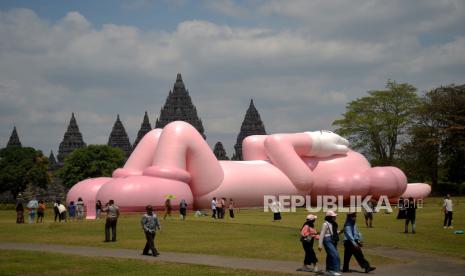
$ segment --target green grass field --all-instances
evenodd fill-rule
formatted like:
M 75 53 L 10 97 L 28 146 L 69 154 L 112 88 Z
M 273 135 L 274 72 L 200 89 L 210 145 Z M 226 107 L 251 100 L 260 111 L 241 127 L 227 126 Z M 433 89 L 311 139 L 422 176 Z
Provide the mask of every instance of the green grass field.
M 301 261 L 304 254 L 299 241 L 299 230 L 307 213 L 303 208 L 294 213 L 283 213 L 283 220 L 279 222 L 272 222 L 272 213 L 264 213 L 262 209 L 254 210 L 236 210 L 236 219 L 213 220 L 209 217 L 195 218 L 190 212 L 186 221 L 180 221 L 176 213 L 171 220 L 162 221 L 162 231 L 157 233 L 156 244 L 160 251 L 184 252 L 268 259 Z M 139 224 L 140 214 L 124 214 L 118 222 L 118 243 L 103 243 L 104 220 L 58 223 L 52 222 L 52 210 L 47 210 L 44 224 L 15 224 L 15 211 L 0 211 L 0 241 L 7 242 L 50 243 L 116 248 L 142 249 L 145 242 L 144 236 Z M 374 228 L 369 229 L 365 227 L 363 215 L 359 215 L 358 224 L 364 238 L 367 249 L 379 246 L 396 247 L 461 258 L 465 258 L 465 235 L 455 235 L 452 230 L 442 229 L 443 214 L 441 210 L 442 198 L 431 198 L 426 200 L 424 207 L 417 210 L 417 234 L 403 234 L 404 221 L 396 220 L 396 209 L 393 214 L 376 213 L 374 217 Z M 465 198 L 454 198 L 454 229 L 465 229 Z M 368 259 L 377 265 L 395 262 L 395 260 L 368 254 Z M 318 229 L 323 221 L 323 216 L 320 212 L 317 222 Z M 342 226 L 345 217 L 342 213 L 337 222 Z M 319 259 L 324 262 L 324 252 L 318 255 Z

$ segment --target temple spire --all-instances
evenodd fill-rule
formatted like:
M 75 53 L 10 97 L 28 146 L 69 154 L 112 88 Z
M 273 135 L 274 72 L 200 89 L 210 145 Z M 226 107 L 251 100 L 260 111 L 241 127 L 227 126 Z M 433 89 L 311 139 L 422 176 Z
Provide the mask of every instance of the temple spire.
M 52 171 L 56 170 L 58 168 L 58 164 L 55 158 L 53 151 L 51 149 L 50 154 L 48 160 L 49 158 L 49 170 Z
M 145 113 L 141 127 L 138 132 L 137 137 L 132 148 L 135 149 L 137 145 L 143 137 L 146 134 L 152 130 L 151 123 L 150 125 L 149 118 L 147 112 L 146 110 Z
M 75 149 L 85 147 L 86 145 L 80 132 L 75 117 L 74 112 L 73 112 L 69 123 L 63 139 L 59 146 L 59 149 L 57 157 L 58 159 L 58 166 L 62 166 L 64 162 L 66 156 L 73 152 Z
M 235 153 L 232 159 L 235 160 L 243 160 L 242 149 L 242 143 L 244 139 L 248 136 L 253 135 L 266 135 L 265 127 L 256 108 L 254 104 L 253 99 L 251 99 L 249 106 L 241 126 L 240 133 L 238 134 L 236 143 L 234 147 L 235 149 Z
M 118 114 L 108 140 L 108 146 L 120 148 L 124 152 L 126 157 L 129 157 L 132 151 L 132 147 L 130 143 L 129 138 L 123 125 Z
M 6 147 L 13 147 L 18 146 L 16 147 L 21 147 L 22 145 L 19 139 L 19 137 L 17 133 L 16 127 L 15 125 L 11 134 L 8 142 Z
M 180 73 L 178 73 L 173 88 L 169 93 L 164 105 L 161 109 L 159 119 L 158 117 L 155 124 L 155 128 L 163 128 L 167 124 L 174 121 L 184 121 L 194 126 L 205 139 L 204 129 L 202 122 L 200 118 L 198 117 L 196 108 L 193 104 L 190 96 L 188 91 L 185 87 L 182 77 Z
M 217 142 L 214 147 L 214 149 L 213 151 L 218 161 L 219 160 L 229 160 L 228 155 L 227 157 L 226 152 L 224 148 L 222 143 L 221 142 Z

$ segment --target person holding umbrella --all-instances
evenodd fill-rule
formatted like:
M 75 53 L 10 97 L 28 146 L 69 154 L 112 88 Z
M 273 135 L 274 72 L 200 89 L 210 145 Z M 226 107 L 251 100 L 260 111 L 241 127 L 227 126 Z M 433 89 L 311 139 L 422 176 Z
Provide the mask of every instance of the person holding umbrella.
M 167 216 L 171 217 L 172 208 L 173 208 L 171 203 L 171 199 L 175 199 L 175 196 L 170 194 L 165 197 L 166 198 L 165 203 L 165 212 L 164 217 L 163 219 L 165 220 Z

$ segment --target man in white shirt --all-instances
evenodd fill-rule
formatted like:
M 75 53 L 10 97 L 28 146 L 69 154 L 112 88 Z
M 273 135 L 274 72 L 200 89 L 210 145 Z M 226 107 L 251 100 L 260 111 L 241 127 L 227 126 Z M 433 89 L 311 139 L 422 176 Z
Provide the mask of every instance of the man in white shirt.
M 452 224 L 453 206 L 453 205 L 450 194 L 447 194 L 447 195 L 444 200 L 443 206 L 444 214 L 445 212 L 444 225 L 444 229 L 449 228 L 453 228 Z
M 212 218 L 216 219 L 216 197 L 214 197 L 211 202 L 212 216 Z

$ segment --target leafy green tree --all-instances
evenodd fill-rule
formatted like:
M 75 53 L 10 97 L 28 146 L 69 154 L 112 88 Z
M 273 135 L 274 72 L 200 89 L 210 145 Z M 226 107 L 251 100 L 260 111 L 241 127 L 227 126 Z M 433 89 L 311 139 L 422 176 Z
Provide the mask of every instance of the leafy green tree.
M 334 121 L 333 125 L 339 127 L 336 131 L 339 134 L 348 138 L 353 148 L 362 150 L 371 160 L 376 165 L 392 165 L 394 160 L 399 143 L 399 139 L 405 134 L 412 112 L 418 101 L 416 93 L 416 88 L 407 83 L 403 83 L 399 84 L 389 79 L 386 86 L 386 90 L 374 90 L 368 92 L 369 96 L 360 98 L 349 103 L 346 107 L 346 111 L 341 119 Z
M 58 175 L 62 180 L 63 184 L 67 187 L 71 187 L 78 182 L 87 178 L 106 176 L 111 176 L 112 172 L 119 167 L 123 166 L 125 159 L 125 155 L 121 149 L 103 145 L 90 145 L 86 147 L 74 150 L 70 155 L 66 157 L 63 168 L 58 171 Z
M 18 194 L 18 193 L 24 190 L 28 184 L 42 188 L 46 188 L 50 181 L 50 177 L 48 173 L 48 160 L 41 152 L 29 147 L 8 147 L 0 150 L 0 192 L 10 191 L 15 198 Z

